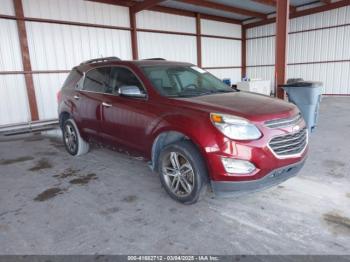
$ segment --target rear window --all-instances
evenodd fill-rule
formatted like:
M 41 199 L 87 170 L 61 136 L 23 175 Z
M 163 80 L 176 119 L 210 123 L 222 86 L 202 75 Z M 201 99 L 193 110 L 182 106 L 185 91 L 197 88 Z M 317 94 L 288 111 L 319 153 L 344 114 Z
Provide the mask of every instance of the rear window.
M 73 69 L 69 74 L 67 78 L 64 83 L 62 88 L 70 88 L 74 87 L 75 84 L 80 80 L 83 75 L 82 72 L 76 69 Z

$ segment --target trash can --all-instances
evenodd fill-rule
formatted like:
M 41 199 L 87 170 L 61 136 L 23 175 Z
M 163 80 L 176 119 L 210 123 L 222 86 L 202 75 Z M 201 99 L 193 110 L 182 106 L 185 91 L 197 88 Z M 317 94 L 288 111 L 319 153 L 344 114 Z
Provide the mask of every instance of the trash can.
M 313 132 L 316 127 L 318 117 L 319 105 L 321 101 L 322 86 L 322 82 L 305 81 L 301 79 L 292 79 L 289 81 L 287 81 L 287 84 L 283 85 L 283 88 L 286 92 L 288 96 L 290 102 L 294 103 L 299 109 L 307 125 L 309 132 Z

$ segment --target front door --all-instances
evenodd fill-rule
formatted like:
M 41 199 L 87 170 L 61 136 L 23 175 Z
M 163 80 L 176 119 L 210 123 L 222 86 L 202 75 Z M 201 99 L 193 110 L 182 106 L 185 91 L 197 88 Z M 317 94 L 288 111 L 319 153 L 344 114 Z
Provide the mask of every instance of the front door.
M 148 109 L 148 98 L 136 98 L 120 96 L 119 97 L 118 90 L 121 86 L 137 86 L 141 90 L 146 93 L 146 91 L 140 80 L 136 76 L 129 68 L 119 66 L 119 67 L 116 66 L 111 68 L 109 88 L 103 98 L 102 113 L 102 119 L 101 123 L 103 135 L 106 139 L 113 142 L 118 145 L 126 146 L 129 150 L 135 150 L 140 152 L 144 151 L 147 128 L 149 128 L 151 123 L 155 116 Z

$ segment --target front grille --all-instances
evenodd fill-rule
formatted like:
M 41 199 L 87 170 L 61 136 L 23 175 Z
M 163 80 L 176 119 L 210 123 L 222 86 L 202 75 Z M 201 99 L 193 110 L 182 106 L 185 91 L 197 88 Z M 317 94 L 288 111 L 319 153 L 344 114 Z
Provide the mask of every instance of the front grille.
M 286 118 L 277 119 L 271 120 L 265 122 L 265 126 L 271 128 L 281 128 L 297 124 L 298 123 L 302 120 L 302 117 L 300 113 L 292 117 Z
M 282 136 L 279 136 L 274 138 L 269 142 L 269 146 L 277 156 L 286 156 L 298 154 L 302 152 L 305 148 L 307 144 L 307 129 L 305 128 L 295 133 L 294 133 Z

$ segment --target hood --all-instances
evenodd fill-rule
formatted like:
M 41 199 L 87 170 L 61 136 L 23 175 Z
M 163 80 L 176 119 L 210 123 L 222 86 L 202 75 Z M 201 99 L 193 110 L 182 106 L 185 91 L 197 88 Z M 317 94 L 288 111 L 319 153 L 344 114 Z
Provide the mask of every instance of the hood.
M 272 98 L 267 96 L 239 91 L 241 92 L 223 93 L 186 98 L 176 98 L 184 102 L 185 106 L 194 109 L 201 109 L 202 111 L 211 112 L 231 114 L 243 117 L 252 121 L 264 121 L 279 118 L 285 118 L 297 114 L 298 110 L 296 106 L 292 104 L 279 99 Z

